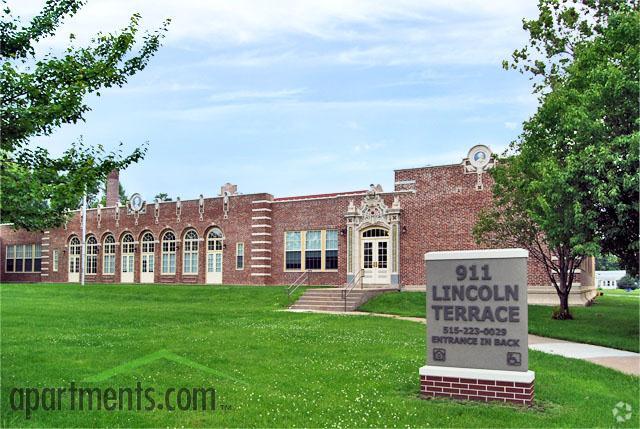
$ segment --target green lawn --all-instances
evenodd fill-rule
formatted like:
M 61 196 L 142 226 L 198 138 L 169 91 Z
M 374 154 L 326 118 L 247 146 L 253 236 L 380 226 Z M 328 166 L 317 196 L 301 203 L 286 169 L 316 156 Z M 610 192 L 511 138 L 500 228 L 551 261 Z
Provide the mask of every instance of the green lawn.
M 639 327 L 640 317 L 640 301 L 636 292 L 628 293 L 621 291 L 604 291 L 604 296 L 596 298 L 596 304 L 590 307 L 571 307 L 575 320 L 567 321 L 560 321 L 551 319 L 552 308 L 547 306 L 529 305 L 529 333 L 538 335 L 598 345 L 639 352 L 640 331 Z M 425 317 L 426 311 L 425 292 L 406 292 L 379 296 L 360 307 L 362 311 L 375 312 L 417 317 Z
M 536 373 L 536 407 L 530 410 L 510 406 L 418 400 L 418 369 L 425 361 L 425 330 L 422 324 L 384 318 L 279 312 L 287 303 L 283 288 L 252 287 L 136 286 L 41 285 L 1 285 L 1 337 L 2 427 L 43 426 L 92 426 L 279 427 L 301 426 L 364 427 L 379 426 L 486 427 L 587 427 L 602 426 L 639 427 L 639 379 L 589 363 L 531 351 L 529 364 Z M 218 409 L 214 411 L 68 411 L 66 401 L 62 411 L 35 411 L 29 420 L 9 407 L 9 393 L 13 387 L 67 386 L 72 380 L 85 387 L 134 387 L 138 381 L 161 392 L 170 387 L 216 387 Z M 102 382 L 81 381 L 163 349 L 208 368 L 196 368 L 165 360 L 154 361 L 145 366 L 125 368 Z M 633 419 L 618 426 L 610 411 L 620 400 L 633 406 Z

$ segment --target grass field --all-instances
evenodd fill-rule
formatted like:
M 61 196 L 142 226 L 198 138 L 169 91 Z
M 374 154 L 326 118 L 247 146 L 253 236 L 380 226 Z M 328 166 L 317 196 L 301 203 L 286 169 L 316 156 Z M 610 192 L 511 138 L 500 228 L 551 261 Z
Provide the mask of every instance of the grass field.
M 531 351 L 530 366 L 536 373 L 536 407 L 529 409 L 505 406 L 418 399 L 418 369 L 425 361 L 425 331 L 421 324 L 384 318 L 279 312 L 287 303 L 283 288 L 164 286 L 1 285 L 2 427 L 40 426 L 102 426 L 269 427 L 300 426 L 323 427 L 420 426 L 583 427 L 604 426 L 639 427 L 639 379 L 589 363 Z M 9 393 L 13 387 L 67 386 L 73 381 L 85 387 L 133 387 L 138 381 L 161 392 L 171 387 L 216 387 L 218 409 L 214 411 L 69 411 L 66 399 L 61 411 L 36 410 L 29 419 L 9 406 Z M 631 404 L 635 413 L 630 421 L 617 425 L 612 416 L 612 408 L 620 401 Z M 195 364 L 183 364 L 166 359 L 149 360 L 145 366 L 125 365 L 163 350 Z M 102 381 L 83 381 L 100 375 L 107 371 Z
M 575 320 L 567 321 L 560 321 L 551 319 L 552 308 L 548 306 L 529 305 L 529 333 L 543 336 L 599 345 L 637 352 L 640 352 L 640 299 L 638 294 L 613 291 L 604 291 L 604 296 L 598 297 L 595 305 L 588 307 L 570 307 Z M 404 293 L 381 295 L 363 305 L 359 310 L 366 311 L 393 314 L 416 317 L 425 317 L 426 312 L 425 293 L 419 292 L 408 292 Z

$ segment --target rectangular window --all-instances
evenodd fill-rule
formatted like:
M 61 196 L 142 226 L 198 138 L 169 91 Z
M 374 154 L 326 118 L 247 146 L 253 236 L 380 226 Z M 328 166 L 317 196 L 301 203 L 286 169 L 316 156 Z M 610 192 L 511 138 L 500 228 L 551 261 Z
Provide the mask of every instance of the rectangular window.
M 42 253 L 41 244 L 35 244 L 34 247 L 34 271 L 36 272 L 40 272 L 41 270 L 42 258 Z
M 15 272 L 23 272 L 24 270 L 24 245 L 16 245 L 16 257 L 15 268 Z
M 25 245 L 8 245 L 6 248 L 6 253 L 5 272 L 40 272 L 42 259 L 41 248 L 41 244 L 29 244 Z
M 52 269 L 54 272 L 58 272 L 59 266 L 59 251 L 56 249 L 55 248 L 52 252 Z
M 330 270 L 338 270 L 338 230 L 326 230 L 325 247 L 325 269 Z
M 244 268 L 244 243 L 237 243 L 236 248 L 236 269 L 239 270 L 243 270 Z
M 14 272 L 15 270 L 15 245 L 8 245 L 6 251 L 6 266 L 5 271 L 8 272 Z
M 302 268 L 301 261 L 301 231 L 290 231 L 286 232 L 285 241 L 285 268 L 288 270 L 298 270 Z
M 321 269 L 322 256 L 322 252 L 321 231 L 307 231 L 305 235 L 306 236 L 305 245 L 305 269 L 317 270 Z

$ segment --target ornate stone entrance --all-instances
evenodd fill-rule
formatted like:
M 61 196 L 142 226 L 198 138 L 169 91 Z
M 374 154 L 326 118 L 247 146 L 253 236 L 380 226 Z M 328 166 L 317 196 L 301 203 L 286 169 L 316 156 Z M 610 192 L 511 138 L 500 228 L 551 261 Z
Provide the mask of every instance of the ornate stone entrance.
M 395 196 L 391 208 L 386 205 L 378 190 L 372 186 L 367 193 L 359 207 L 355 206 L 354 202 L 350 201 L 346 214 L 347 224 L 347 283 L 360 271 L 364 269 L 363 284 L 371 287 L 375 286 L 386 287 L 399 285 L 399 245 L 400 233 L 399 228 L 401 208 L 399 198 Z

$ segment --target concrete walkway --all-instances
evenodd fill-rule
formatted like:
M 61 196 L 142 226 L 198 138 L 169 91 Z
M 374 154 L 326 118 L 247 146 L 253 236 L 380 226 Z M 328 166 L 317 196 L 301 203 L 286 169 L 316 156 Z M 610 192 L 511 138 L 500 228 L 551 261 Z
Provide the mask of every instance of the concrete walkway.
M 565 357 L 584 360 L 606 367 L 611 368 L 630 375 L 640 376 L 640 354 L 633 352 L 593 345 L 550 338 L 529 334 L 528 339 L 529 348 L 535 350 L 550 354 L 559 355 Z M 343 315 L 353 315 L 382 317 L 409 321 L 426 324 L 426 318 L 400 316 L 381 313 L 375 313 L 355 311 L 347 312 L 306 311 L 316 313 Z M 305 311 L 288 310 L 286 311 L 305 312 Z

